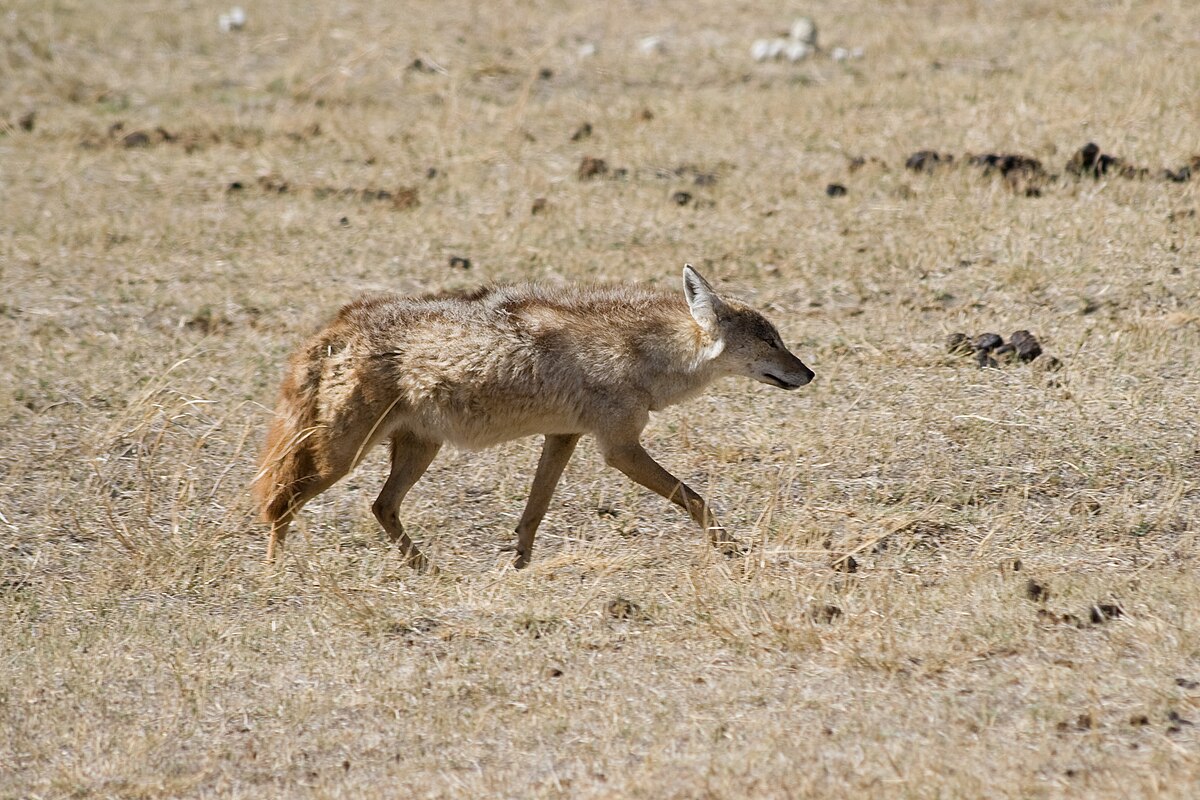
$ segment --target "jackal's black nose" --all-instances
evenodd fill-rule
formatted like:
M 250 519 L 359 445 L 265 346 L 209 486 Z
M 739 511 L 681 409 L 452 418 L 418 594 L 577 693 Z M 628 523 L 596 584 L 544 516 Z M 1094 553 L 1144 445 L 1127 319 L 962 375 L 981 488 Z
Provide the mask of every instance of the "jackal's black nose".
M 808 384 L 814 379 L 815 375 L 812 370 L 805 367 L 803 371 L 795 380 L 788 383 L 784 388 L 791 390 L 799 388 Z

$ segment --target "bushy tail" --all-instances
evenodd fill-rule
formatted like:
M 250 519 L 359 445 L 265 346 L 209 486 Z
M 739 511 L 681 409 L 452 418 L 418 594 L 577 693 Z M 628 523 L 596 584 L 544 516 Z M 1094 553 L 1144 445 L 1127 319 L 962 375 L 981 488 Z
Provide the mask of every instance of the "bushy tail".
M 294 357 L 281 387 L 279 400 L 260 461 L 260 467 L 253 484 L 254 495 L 264 521 L 274 523 L 289 516 L 297 510 L 297 503 L 306 489 L 319 480 L 317 452 L 320 428 L 317 416 L 317 403 L 320 384 L 320 361 L 309 357 L 309 352 L 302 351 Z

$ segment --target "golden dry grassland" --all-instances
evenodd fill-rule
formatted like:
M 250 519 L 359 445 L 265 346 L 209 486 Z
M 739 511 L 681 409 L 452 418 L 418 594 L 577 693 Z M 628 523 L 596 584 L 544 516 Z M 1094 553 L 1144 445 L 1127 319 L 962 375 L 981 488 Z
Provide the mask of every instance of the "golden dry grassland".
M 1188 1 L 681 2 L 248 3 L 245 29 L 221 32 L 217 2 L 10 0 L 0 10 L 0 581 L 0 797 L 279 797 L 916 798 L 1193 797 L 1200 782 L 1200 438 L 1200 177 L 1164 179 L 1200 153 L 1200 4 Z M 707 495 L 751 552 L 732 561 L 714 553 L 682 513 L 608 469 L 586 439 L 567 471 L 526 572 L 507 566 L 540 442 L 523 440 L 484 452 L 444 452 L 404 505 L 404 520 L 443 573 L 417 577 L 385 542 L 368 508 L 387 470 L 383 451 L 300 515 L 282 573 L 262 568 L 265 539 L 246 492 L 287 353 L 347 300 L 366 290 L 421 292 L 495 281 L 634 281 L 676 287 L 683 261 L 693 261 L 719 288 L 765 309 L 818 379 L 796 394 L 734 379 L 653 419 L 644 442 L 664 464 Z M 1061 371 L 1030 363 L 985 369 L 945 348 L 948 334 L 1033 330 Z M 801 63 L 752 61 L 751 42 L 785 30 L 800 13 L 816 19 L 824 51 Z M 1088 140 L 1123 160 L 1103 175 L 1070 175 L 1066 162 Z M 1044 173 L 1002 176 L 967 161 L 987 152 L 1038 158 Z M 920 172 L 904 168 L 910 154 L 927 149 L 956 157 Z M 583 158 L 604 159 L 605 173 L 580 179 Z M 865 48 L 862 59 L 833 60 L 834 46 Z

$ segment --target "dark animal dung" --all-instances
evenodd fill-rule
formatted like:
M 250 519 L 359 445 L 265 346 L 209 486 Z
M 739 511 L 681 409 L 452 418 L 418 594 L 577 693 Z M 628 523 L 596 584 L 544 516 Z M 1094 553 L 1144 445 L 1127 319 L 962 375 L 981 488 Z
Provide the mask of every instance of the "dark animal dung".
M 1019 330 L 1012 333 L 1010 340 L 1011 345 L 1020 361 L 1025 362 L 1032 361 L 1042 354 L 1042 348 L 1036 337 L 1029 330 Z
M 964 334 L 959 331 L 948 336 L 946 342 L 947 349 L 951 354 L 958 355 L 965 355 L 970 354 L 973 350 L 970 339 Z
M 921 150 L 910 155 L 905 162 L 905 167 L 912 171 L 918 172 L 931 173 L 940 166 L 947 166 L 953 163 L 954 155 L 941 153 L 931 150 Z
M 590 156 L 584 156 L 581 160 L 578 170 L 578 176 L 579 180 L 589 180 L 598 177 L 604 176 L 608 171 L 608 166 L 605 160 Z
M 1001 346 L 1004 342 L 1000 335 L 993 333 L 984 333 L 975 337 L 971 342 L 973 349 L 987 353 Z
M 1089 177 L 1098 178 L 1104 175 L 1111 169 L 1121 165 L 1121 159 L 1101 152 L 1100 147 L 1093 142 L 1089 142 L 1072 155 L 1065 166 L 1066 172 L 1081 177 Z

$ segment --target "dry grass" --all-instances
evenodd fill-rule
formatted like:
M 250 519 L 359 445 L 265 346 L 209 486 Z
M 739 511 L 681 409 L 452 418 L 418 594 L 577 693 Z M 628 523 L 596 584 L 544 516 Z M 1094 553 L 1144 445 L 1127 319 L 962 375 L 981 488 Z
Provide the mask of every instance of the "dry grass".
M 814 2 L 785 9 L 770 3 L 552 4 L 252 4 L 246 31 L 222 35 L 214 3 L 15 2 L 0 29 L 0 331 L 9 343 L 0 370 L 0 797 L 298 796 L 723 797 L 1190 797 L 1200 776 L 1200 606 L 1197 547 L 1200 392 L 1200 181 L 1061 178 L 1030 199 L 966 166 L 919 176 L 901 166 L 912 150 L 1026 152 L 1056 171 L 1088 139 L 1140 165 L 1175 168 L 1200 150 L 1200 6 L 1189 2 Z M 767 309 L 819 378 L 796 395 L 735 381 L 652 422 L 647 447 L 716 502 L 728 526 L 755 546 L 744 560 L 715 557 L 683 515 L 606 469 L 586 441 L 568 470 L 526 573 L 505 567 L 538 442 L 520 441 L 485 453 L 444 453 L 408 500 L 404 517 L 445 574 L 414 577 L 383 542 L 368 507 L 384 475 L 382 454 L 304 511 L 282 575 L 260 568 L 266 534 L 253 519 L 245 489 L 287 351 L 341 303 L 364 289 L 413 291 L 517 279 L 676 281 L 683 260 L 696 262 L 720 285 Z M 1067 366 L 1057 378 L 1025 366 L 983 371 L 943 350 L 946 333 L 1031 328 Z M 826 44 L 866 47 L 863 61 L 753 65 L 749 42 L 786 27 L 799 11 L 816 16 Z M 629 170 L 626 180 L 576 180 L 585 154 Z M 664 31 L 667 53 L 639 55 L 638 37 Z M 1090 606 L 1118 604 L 1124 616 L 1093 625 Z M 1049 587 L 1049 598 L 1030 600 L 1028 581 Z M 885 161 L 849 172 L 854 155 Z M 717 178 L 699 187 L 684 165 Z M 856 573 L 831 566 L 851 552 Z

